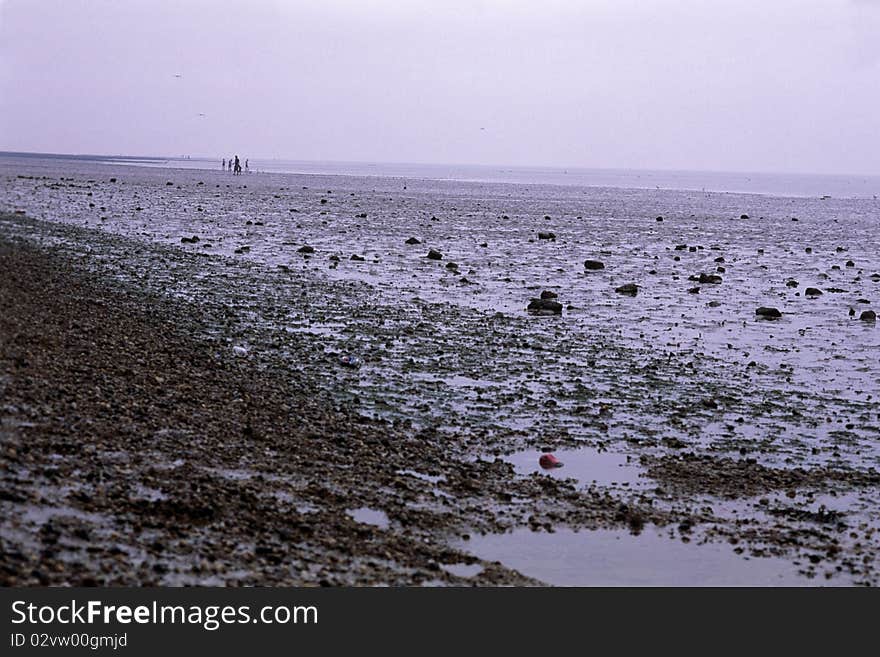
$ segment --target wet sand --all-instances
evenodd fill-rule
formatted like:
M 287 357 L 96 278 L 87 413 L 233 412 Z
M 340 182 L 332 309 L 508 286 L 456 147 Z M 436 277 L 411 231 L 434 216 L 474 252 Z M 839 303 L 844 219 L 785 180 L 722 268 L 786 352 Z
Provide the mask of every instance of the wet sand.
M 672 555 L 684 545 L 748 584 L 748 564 L 765 557 L 806 583 L 877 583 L 879 331 L 848 311 L 868 309 L 879 288 L 876 202 L 818 200 L 288 175 L 249 176 L 48 162 L 3 168 L 0 239 L 4 315 L 0 321 L 3 396 L 2 567 L 6 583 L 447 584 L 525 584 L 537 582 L 498 562 L 510 549 L 467 551 L 484 533 L 517 539 L 525 529 L 564 538 L 569 528 L 661 533 Z M 589 450 L 551 475 L 527 469 L 528 455 L 548 450 Z M 544 289 L 556 291 L 565 308 L 561 317 L 530 317 L 524 306 Z M 756 321 L 754 308 L 774 304 L 784 313 L 777 322 Z M 552 560 L 553 541 L 536 551 L 523 539 L 521 552 Z M 754 569 L 755 584 L 780 583 L 764 567 Z M 722 268 L 720 284 L 686 280 Z M 635 298 L 614 293 L 629 281 L 641 286 Z M 604 261 L 603 271 L 584 270 L 586 257 Z M 811 284 L 824 288 L 815 300 L 802 294 Z M 429 247 L 444 253 L 438 262 L 424 257 Z M 671 572 L 668 582 L 700 583 Z

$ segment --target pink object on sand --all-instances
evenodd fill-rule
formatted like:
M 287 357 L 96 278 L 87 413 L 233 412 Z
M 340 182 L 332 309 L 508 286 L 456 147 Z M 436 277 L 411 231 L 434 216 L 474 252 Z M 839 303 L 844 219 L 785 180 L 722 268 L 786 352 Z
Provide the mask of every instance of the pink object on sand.
M 539 459 L 539 463 L 542 468 L 547 469 L 562 467 L 563 463 L 560 461 L 552 454 L 547 453 L 542 455 Z

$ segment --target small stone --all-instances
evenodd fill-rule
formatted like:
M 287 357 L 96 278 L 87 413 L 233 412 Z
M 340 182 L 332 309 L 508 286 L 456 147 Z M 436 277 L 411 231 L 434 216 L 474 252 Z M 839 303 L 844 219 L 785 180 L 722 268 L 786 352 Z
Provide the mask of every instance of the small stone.
M 594 260 L 584 260 L 584 266 L 586 270 L 600 270 L 605 268 L 604 264 L 600 261 Z
M 357 254 L 352 254 L 350 258 L 351 261 L 355 261 L 362 262 L 366 259 L 364 257 Z
M 540 298 L 543 299 L 554 299 L 558 298 L 558 294 L 554 292 L 547 290 L 541 292 Z
M 795 280 L 790 280 L 786 282 L 786 286 L 790 288 L 794 288 L 798 287 L 799 283 Z
M 548 299 L 532 299 L 527 308 L 527 311 L 532 314 L 543 316 L 556 315 L 561 315 L 563 307 L 561 303 Z
M 721 305 L 721 301 L 713 300 L 708 303 L 708 307 L 714 308 L 718 307 Z
M 434 260 L 441 260 L 443 256 L 440 252 L 432 248 L 433 249 L 429 249 L 429 251 L 426 257 L 429 259 Z
M 876 312 L 872 310 L 866 310 L 861 313 L 859 318 L 861 321 L 872 322 L 876 321 Z
M 762 318 L 770 320 L 777 319 L 782 316 L 781 312 L 777 309 L 772 307 L 760 307 L 755 310 L 756 315 Z
M 457 270 L 459 266 L 458 265 L 457 263 L 451 261 L 446 264 L 446 268 L 452 270 Z
M 309 254 L 314 253 L 314 249 L 313 247 L 308 245 L 304 245 L 298 249 L 298 252 L 304 254 Z
M 749 215 L 747 214 L 742 214 L 740 217 L 740 219 L 745 220 L 749 219 Z
M 556 238 L 555 234 L 551 232 L 539 232 L 537 237 L 541 240 L 555 240 Z
M 700 291 L 700 287 L 693 287 L 688 289 L 688 292 L 692 294 L 698 294 Z
M 709 274 L 701 273 L 699 276 L 698 282 L 702 284 L 721 284 L 723 280 L 721 276 L 714 274 Z
M 657 216 L 656 219 L 657 222 L 663 222 L 664 220 L 665 219 L 661 216 Z
M 407 239 L 405 243 L 408 245 L 416 245 L 421 244 L 421 241 L 414 237 L 410 237 L 412 238 Z
M 845 264 L 846 267 L 854 267 L 855 265 L 854 261 L 850 260 L 848 260 Z
M 822 291 L 817 288 L 811 287 L 807 287 L 804 293 L 806 297 L 817 297 L 823 295 Z
M 638 292 L 638 285 L 631 283 L 616 287 L 615 290 L 619 294 L 631 296 L 635 297 Z

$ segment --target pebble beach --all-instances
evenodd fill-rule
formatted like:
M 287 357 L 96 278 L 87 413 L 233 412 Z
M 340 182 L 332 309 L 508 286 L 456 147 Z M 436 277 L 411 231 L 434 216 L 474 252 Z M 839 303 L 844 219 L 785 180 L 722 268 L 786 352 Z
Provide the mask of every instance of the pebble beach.
M 0 583 L 6 585 L 701 585 L 876 585 L 880 580 L 880 337 L 875 312 L 880 304 L 880 202 L 873 198 L 832 198 L 289 173 L 250 174 L 3 155 L 0 167 Z M 544 470 L 538 458 L 550 452 L 564 465 Z

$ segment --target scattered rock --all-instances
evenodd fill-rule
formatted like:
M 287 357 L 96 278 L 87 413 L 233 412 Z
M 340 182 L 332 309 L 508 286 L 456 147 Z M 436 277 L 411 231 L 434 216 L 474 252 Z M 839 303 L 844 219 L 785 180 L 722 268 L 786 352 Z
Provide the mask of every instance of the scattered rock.
M 806 297 L 817 297 L 823 294 L 821 290 L 817 288 L 811 287 L 807 287 L 804 293 Z
M 414 237 L 410 237 L 412 238 L 407 239 L 405 243 L 408 245 L 416 245 L 421 244 L 420 240 Z
M 308 245 L 304 245 L 297 250 L 299 253 L 306 254 L 311 254 L 315 251 L 313 247 Z
M 859 318 L 861 321 L 872 322 L 876 321 L 876 312 L 872 310 L 866 310 L 861 313 Z
M 709 274 L 701 273 L 698 278 L 698 282 L 702 284 L 721 284 L 723 280 L 721 276 L 714 274 Z
M 366 261 L 364 257 L 357 254 L 353 254 L 349 257 L 351 261 L 356 261 L 361 262 Z
M 773 307 L 760 307 L 756 309 L 755 314 L 759 317 L 770 320 L 777 319 L 781 317 L 782 313 L 777 309 Z
M 555 315 L 561 315 L 563 307 L 562 303 L 549 299 L 532 299 L 527 308 L 527 311 L 532 314 L 544 316 Z
M 604 264 L 600 261 L 594 260 L 588 260 L 590 259 L 584 261 L 584 266 L 586 270 L 600 270 L 605 268 Z
M 614 289 L 619 294 L 631 296 L 635 297 L 637 294 L 639 289 L 637 285 L 632 283 L 628 283 Z
M 432 248 L 430 248 L 426 256 L 428 259 L 435 260 L 441 260 L 443 256 L 440 252 Z
M 537 237 L 541 240 L 555 240 L 556 238 L 555 234 L 551 232 L 539 232 Z
M 558 298 L 558 294 L 552 291 L 548 290 L 543 290 L 540 296 L 541 299 L 554 299 Z

